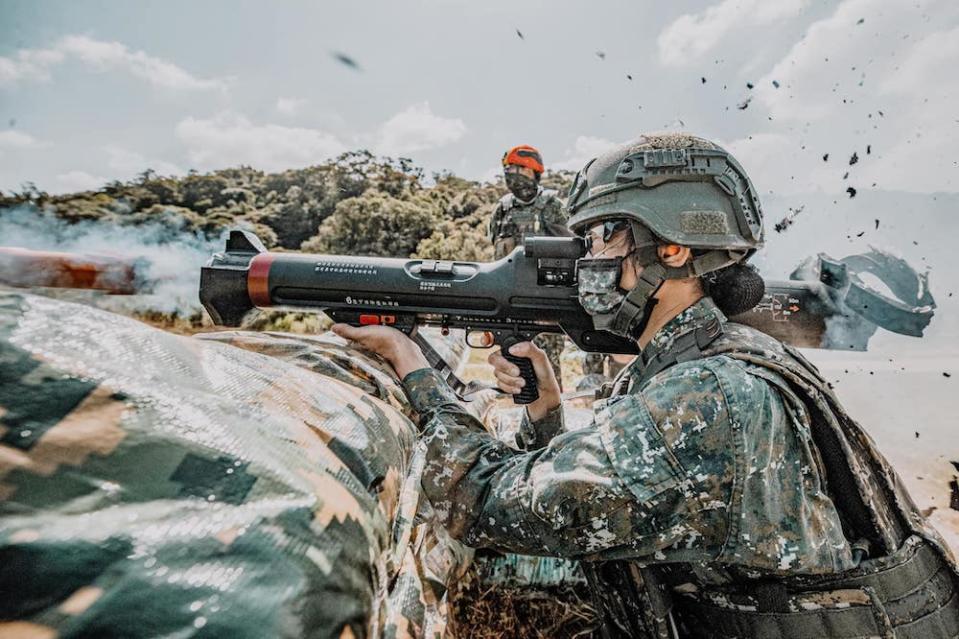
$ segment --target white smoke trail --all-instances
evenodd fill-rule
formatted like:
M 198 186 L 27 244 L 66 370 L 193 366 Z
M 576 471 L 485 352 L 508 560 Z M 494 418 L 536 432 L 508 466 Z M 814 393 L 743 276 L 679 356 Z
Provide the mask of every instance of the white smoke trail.
M 125 226 L 111 222 L 87 221 L 71 224 L 31 205 L 0 210 L 0 246 L 10 246 L 38 250 L 50 250 L 99 254 L 133 260 L 138 258 L 143 266 L 137 277 L 154 284 L 146 294 L 130 296 L 112 296 L 108 299 L 98 297 L 98 304 L 120 312 L 156 312 L 188 317 L 201 311 L 198 299 L 200 268 L 214 251 L 224 247 L 226 232 L 219 238 L 211 239 L 199 232 L 186 230 L 182 218 L 168 217 L 162 222 Z

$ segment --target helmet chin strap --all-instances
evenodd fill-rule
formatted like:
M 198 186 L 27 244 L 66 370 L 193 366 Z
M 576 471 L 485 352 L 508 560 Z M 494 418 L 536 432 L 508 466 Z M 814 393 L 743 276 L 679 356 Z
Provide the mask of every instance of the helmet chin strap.
M 667 278 L 667 268 L 658 262 L 643 267 L 636 285 L 627 292 L 622 302 L 613 313 L 603 316 L 594 317 L 594 324 L 597 329 L 604 330 L 626 338 L 637 339 L 647 325 L 653 308 L 658 301 L 653 297 Z
M 627 292 L 622 302 L 613 313 L 594 316 L 594 327 L 598 330 L 604 330 L 628 339 L 638 339 L 648 324 L 653 308 L 657 302 L 654 296 L 666 280 L 696 277 L 725 267 L 741 260 L 744 252 L 729 250 L 712 250 L 688 262 L 682 267 L 667 267 L 657 260 L 649 264 L 637 264 L 642 267 L 636 285 Z

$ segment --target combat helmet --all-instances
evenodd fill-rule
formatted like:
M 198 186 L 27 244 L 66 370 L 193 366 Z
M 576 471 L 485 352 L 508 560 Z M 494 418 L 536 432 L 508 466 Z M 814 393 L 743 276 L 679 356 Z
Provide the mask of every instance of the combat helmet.
M 742 167 L 727 151 L 705 139 L 683 133 L 658 133 L 644 135 L 632 142 L 620 145 L 587 163 L 575 178 L 568 195 L 569 229 L 581 236 L 595 225 L 610 221 L 629 221 L 637 250 L 636 257 L 643 268 L 636 286 L 630 291 L 620 291 L 614 298 L 623 300 L 614 311 L 593 315 L 596 328 L 635 338 L 645 325 L 655 293 L 665 280 L 704 276 L 748 259 L 763 243 L 764 232 L 761 208 L 757 193 Z M 692 249 L 692 258 L 682 267 L 666 267 L 657 260 L 653 247 L 656 243 L 684 245 Z M 590 286 L 589 260 L 583 260 L 580 279 L 581 292 Z M 611 275 L 596 276 L 608 290 Z

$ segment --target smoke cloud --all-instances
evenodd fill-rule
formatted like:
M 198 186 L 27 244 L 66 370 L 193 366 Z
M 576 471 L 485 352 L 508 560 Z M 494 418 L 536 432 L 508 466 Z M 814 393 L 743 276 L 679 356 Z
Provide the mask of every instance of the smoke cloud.
M 198 295 L 200 268 L 213 253 L 224 245 L 225 235 L 212 239 L 199 232 L 186 229 L 182 218 L 168 217 L 162 222 L 125 226 L 112 220 L 103 222 L 87 221 L 71 224 L 31 205 L 0 210 L 0 246 L 101 255 L 135 261 L 138 281 L 146 283 L 145 293 L 131 296 L 114 296 L 98 298 L 98 304 L 120 312 L 156 312 L 188 317 L 201 311 Z

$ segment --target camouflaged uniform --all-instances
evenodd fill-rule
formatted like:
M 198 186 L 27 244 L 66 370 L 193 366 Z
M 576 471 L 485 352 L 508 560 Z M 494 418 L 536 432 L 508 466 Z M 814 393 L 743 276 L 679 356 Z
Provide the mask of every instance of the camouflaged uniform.
M 491 217 L 487 235 L 494 246 L 494 260 L 507 256 L 516 246 L 522 245 L 524 236 L 564 236 L 570 234 L 566 228 L 567 215 L 563 204 L 555 190 L 541 188 L 531 203 L 520 202 L 511 192 L 503 196 L 497 204 Z
M 518 246 L 522 245 L 524 236 L 567 236 L 569 232 L 566 227 L 567 215 L 563 204 L 555 190 L 541 188 L 533 201 L 527 204 L 522 203 L 511 192 L 502 197 L 494 209 L 489 225 L 488 236 L 494 247 L 494 259 L 499 259 L 506 256 Z M 561 379 L 560 357 L 565 345 L 564 335 L 543 335 L 535 338 L 534 343 L 546 351 L 558 379 Z
M 583 559 L 606 620 L 602 636 L 781 637 L 959 637 L 954 563 L 935 535 L 927 530 L 889 468 L 856 423 L 849 419 L 815 369 L 794 351 L 761 333 L 727 322 L 708 297 L 669 321 L 618 381 L 611 397 L 596 403 L 593 427 L 561 434 L 561 410 L 524 429 L 531 452 L 520 452 L 484 434 L 481 425 L 467 416 L 447 387 L 429 369 L 412 372 L 403 382 L 411 401 L 424 420 L 427 455 L 424 488 L 443 524 L 468 544 L 522 553 Z M 869 527 L 871 544 L 859 535 Z

